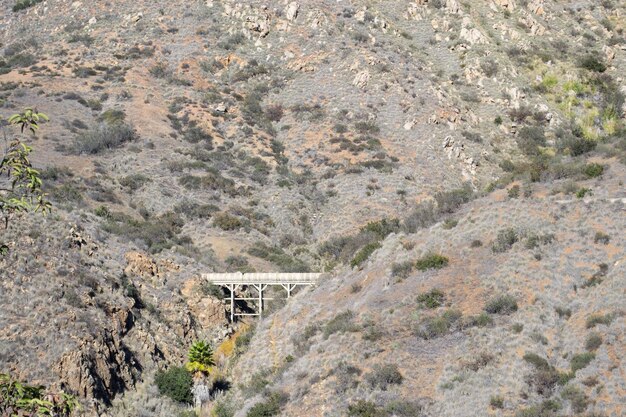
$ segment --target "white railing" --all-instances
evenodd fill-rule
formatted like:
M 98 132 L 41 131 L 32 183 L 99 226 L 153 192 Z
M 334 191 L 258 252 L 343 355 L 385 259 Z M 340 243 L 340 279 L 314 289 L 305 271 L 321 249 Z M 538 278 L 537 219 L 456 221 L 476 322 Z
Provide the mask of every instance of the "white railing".
M 316 284 L 319 280 L 322 274 L 320 273 L 244 273 L 239 272 L 235 273 L 208 273 L 202 274 L 202 277 L 212 283 L 218 285 L 239 284 L 243 285 L 260 284 L 278 285 L 283 284 L 296 284 L 307 285 Z

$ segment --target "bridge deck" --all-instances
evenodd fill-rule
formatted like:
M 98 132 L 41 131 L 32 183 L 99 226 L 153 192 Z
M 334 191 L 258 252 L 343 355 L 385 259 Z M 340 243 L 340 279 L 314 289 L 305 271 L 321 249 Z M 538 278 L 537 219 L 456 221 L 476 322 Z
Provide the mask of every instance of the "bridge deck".
M 220 285 L 228 285 L 232 284 L 247 285 L 258 285 L 262 284 L 273 285 L 289 284 L 304 285 L 312 285 L 318 282 L 322 274 L 320 273 L 232 273 L 207 273 L 202 276 L 213 284 Z

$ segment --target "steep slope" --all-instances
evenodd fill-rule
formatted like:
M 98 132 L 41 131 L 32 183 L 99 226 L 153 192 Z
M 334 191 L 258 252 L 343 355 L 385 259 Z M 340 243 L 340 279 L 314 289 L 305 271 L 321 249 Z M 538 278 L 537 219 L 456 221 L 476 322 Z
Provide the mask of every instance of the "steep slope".
M 55 211 L 46 219 L 27 215 L 0 232 L 0 243 L 7 242 L 11 253 L 0 260 L 0 368 L 24 380 L 63 388 L 80 396 L 86 414 L 172 415 L 186 409 L 157 395 L 151 376 L 158 369 L 183 363 L 189 343 L 202 338 L 218 345 L 243 325 L 229 322 L 218 292 L 199 279 L 201 271 L 330 271 L 333 279 L 262 321 L 247 354 L 221 355 L 218 367 L 234 387 L 255 373 L 254 389 L 230 390 L 243 416 L 266 384 L 291 395 L 285 415 L 345 415 L 350 407 L 381 414 L 396 397 L 419 402 L 394 406 L 432 415 L 512 414 L 545 398 L 560 399 L 561 410 L 541 410 L 565 415 L 582 412 L 581 389 L 592 402 L 585 410 L 619 416 L 623 390 L 623 300 L 623 188 L 626 147 L 624 124 L 625 5 L 615 1 L 558 2 L 498 0 L 461 3 L 455 0 L 385 1 L 126 1 L 105 2 L 0 0 L 0 97 L 5 117 L 30 105 L 52 118 L 30 142 Z M 590 314 L 610 314 L 597 329 L 603 341 L 593 361 L 565 386 L 570 358 L 583 351 Z M 514 296 L 519 309 L 511 315 L 479 315 L 490 298 L 504 294 Z M 383 389 L 369 374 L 375 365 L 398 364 L 403 383 Z M 447 255 L 450 264 L 440 271 L 416 272 L 412 262 L 431 251 Z M 527 356 L 551 385 L 539 395 L 536 383 L 519 380 L 532 371 L 521 357 L 530 350 L 549 360 L 548 364 Z M 415 297 L 437 286 L 444 292 L 445 308 L 419 309 Z M 443 312 L 454 309 L 429 325 L 420 320 Z M 392 366 L 381 370 L 393 381 L 399 379 Z M 503 252 L 493 253 L 490 244 L 498 239 Z M 328 331 L 325 323 L 339 315 Z M 424 339 L 432 331 L 443 336 Z

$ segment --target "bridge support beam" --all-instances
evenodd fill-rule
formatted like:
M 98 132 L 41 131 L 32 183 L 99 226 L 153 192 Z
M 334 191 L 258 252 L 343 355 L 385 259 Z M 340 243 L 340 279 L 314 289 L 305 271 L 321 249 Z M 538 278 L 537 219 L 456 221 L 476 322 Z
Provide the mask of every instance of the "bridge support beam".
M 238 273 L 212 274 L 203 274 L 203 277 L 213 284 L 226 287 L 230 292 L 230 319 L 233 323 L 236 317 L 253 315 L 262 316 L 265 305 L 265 302 L 275 298 L 266 298 L 263 293 L 269 285 L 281 285 L 286 291 L 287 299 L 289 299 L 293 291 L 298 285 L 311 286 L 315 286 L 320 278 L 321 274 L 317 273 L 257 273 L 243 274 L 239 272 Z M 258 307 L 256 312 L 252 313 L 236 312 L 236 301 L 252 301 L 254 300 L 258 302 Z M 250 297 L 236 297 L 235 292 L 244 286 L 254 287 L 258 294 L 251 294 Z

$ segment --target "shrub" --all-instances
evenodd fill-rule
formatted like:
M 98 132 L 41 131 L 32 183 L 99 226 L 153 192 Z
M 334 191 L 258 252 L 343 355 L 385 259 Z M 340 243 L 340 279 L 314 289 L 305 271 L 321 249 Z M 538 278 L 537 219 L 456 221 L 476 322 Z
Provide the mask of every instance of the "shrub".
M 601 335 L 598 333 L 594 332 L 590 334 L 589 334 L 586 340 L 585 347 L 588 351 L 594 351 L 598 349 L 601 345 L 603 341 Z
M 410 261 L 403 261 L 405 262 L 396 263 L 392 264 L 392 276 L 394 277 L 407 278 L 413 270 L 414 266 L 414 262 Z
M 501 253 L 511 249 L 514 244 L 520 239 L 515 229 L 511 228 L 507 228 L 499 231 L 495 241 L 492 245 L 492 251 L 495 253 Z
M 444 298 L 444 294 L 441 290 L 437 289 L 433 289 L 428 292 L 421 294 L 417 297 L 417 301 L 422 304 L 429 309 L 433 309 L 439 307 L 443 304 Z
M 561 376 L 557 370 L 549 364 L 547 360 L 534 353 L 526 353 L 523 358 L 523 359 L 535 367 L 534 373 L 527 378 L 527 382 L 533 385 L 538 393 L 542 395 L 549 394 L 557 383 L 561 380 Z
M 606 66 L 597 55 L 589 54 L 584 57 L 580 62 L 580 67 L 586 69 L 590 71 L 597 72 L 601 73 L 606 71 L 607 67 Z
M 594 238 L 594 243 L 601 243 L 607 245 L 610 241 L 610 236 L 603 232 L 599 231 L 595 233 Z
M 397 364 L 386 364 L 384 365 L 375 365 L 372 372 L 368 373 L 365 377 L 366 381 L 373 387 L 377 387 L 384 391 L 391 385 L 398 385 L 402 383 L 403 377 L 399 371 Z
M 501 396 L 492 396 L 490 400 L 490 404 L 493 408 L 502 409 L 504 408 L 504 398 Z
M 586 353 L 577 354 L 573 356 L 570 362 L 570 367 L 572 372 L 575 373 L 579 370 L 584 368 L 595 358 L 595 354 L 590 352 L 584 352 Z
M 448 258 L 439 254 L 429 254 L 417 260 L 415 264 L 418 270 L 423 271 L 430 269 L 440 269 L 448 265 L 449 261 Z
M 348 405 L 348 417 L 384 417 L 388 414 L 382 409 L 378 407 L 375 403 L 361 399 L 355 403 Z
M 359 250 L 351 261 L 350 266 L 355 267 L 359 266 L 368 259 L 371 254 L 381 247 L 381 245 L 378 241 L 369 243 Z
M 269 246 L 261 242 L 256 242 L 254 246 L 248 249 L 249 254 L 269 261 L 276 265 L 281 272 L 310 272 L 310 267 L 305 262 L 292 256 L 285 252 L 282 248 L 274 246 Z
M 393 416 L 402 417 L 418 417 L 423 415 L 423 406 L 417 402 L 411 401 L 396 400 L 392 401 L 385 406 L 385 410 Z
M 326 323 L 323 329 L 323 333 L 325 340 L 331 335 L 337 333 L 354 332 L 359 330 L 358 326 L 353 322 L 354 318 L 354 313 L 349 310 L 338 314 Z
M 98 154 L 105 150 L 118 148 L 122 146 L 127 142 L 133 141 L 137 138 L 136 133 L 131 127 L 125 124 L 113 124 L 102 123 L 94 129 L 80 134 L 74 141 L 72 148 L 73 152 L 79 154 Z
M 489 301 L 485 307 L 485 312 L 492 314 L 510 314 L 517 311 L 518 307 L 517 303 L 514 297 L 507 295 L 501 295 Z
M 228 231 L 236 230 L 244 226 L 240 219 L 227 213 L 222 212 L 215 215 L 213 221 L 214 226 L 218 227 L 223 230 Z
M 471 248 L 475 248 L 482 247 L 483 244 L 481 240 L 476 239 L 472 241 L 470 245 Z
M 589 178 L 595 178 L 600 176 L 603 174 L 604 168 L 601 164 L 595 163 L 590 163 L 585 166 L 584 171 L 585 175 Z
M 161 394 L 167 396 L 173 400 L 178 402 L 190 404 L 193 400 L 193 397 L 191 389 L 193 385 L 193 379 L 191 373 L 183 367 L 171 367 L 165 371 L 159 370 L 155 377 L 155 382 Z
M 466 319 L 463 324 L 463 327 L 485 327 L 493 324 L 493 318 L 486 313 L 483 312 L 476 316 L 471 316 Z
M 441 315 L 424 319 L 417 327 L 415 332 L 417 336 L 426 339 L 430 339 L 442 336 L 449 332 L 453 326 L 462 316 L 461 312 L 457 310 L 449 309 Z
M 283 405 L 288 401 L 288 395 L 284 394 L 285 393 L 274 392 L 263 402 L 257 403 L 250 409 L 246 415 L 248 417 L 270 417 L 275 416 L 279 414 Z
M 434 206 L 431 202 L 426 202 L 420 204 L 410 212 L 410 214 L 403 220 L 403 229 L 408 233 L 415 233 L 419 229 L 432 225 L 436 222 L 437 216 Z
M 513 185 L 512 187 L 508 189 L 508 197 L 514 199 L 514 198 L 518 198 L 520 194 L 520 186 L 518 185 Z
M 474 195 L 471 185 L 467 183 L 461 188 L 449 191 L 436 193 L 434 197 L 437 203 L 438 211 L 441 213 L 451 213 L 457 210 L 461 205 L 470 201 Z
M 131 174 L 131 175 L 124 177 L 119 180 L 120 185 L 129 188 L 132 192 L 137 190 L 147 183 L 151 182 L 151 179 L 141 174 Z
M 357 378 L 361 373 L 361 370 L 357 367 L 349 364 L 343 361 L 342 361 L 333 369 L 332 374 L 336 376 L 337 381 L 335 387 L 335 392 L 338 394 L 343 394 L 349 390 L 357 387 L 359 382 Z
M 589 401 L 586 395 L 578 387 L 571 385 L 566 386 L 561 393 L 561 397 L 566 400 L 570 402 L 571 407 L 574 412 L 578 414 L 584 412 L 589 405 Z
M 361 228 L 361 232 L 365 233 L 367 232 L 371 232 L 377 235 L 381 239 L 383 239 L 390 234 L 398 231 L 400 227 L 399 226 L 399 219 L 383 219 L 374 222 L 370 222 L 365 226 Z
M 17 0 L 12 9 L 14 13 L 24 9 L 29 8 L 37 4 L 42 2 L 44 0 Z
M 527 155 L 536 155 L 538 152 L 538 146 L 545 146 L 546 140 L 545 134 L 543 128 L 538 126 L 526 126 L 521 128 L 516 139 L 518 146 L 523 153 Z
M 610 325 L 614 318 L 614 315 L 609 313 L 604 315 L 594 314 L 588 317 L 587 321 L 586 322 L 586 328 L 592 328 L 599 324 L 608 325 L 606 326 Z

